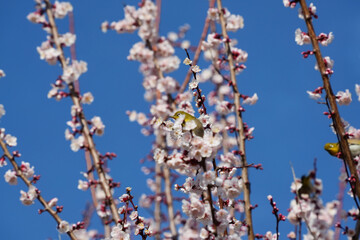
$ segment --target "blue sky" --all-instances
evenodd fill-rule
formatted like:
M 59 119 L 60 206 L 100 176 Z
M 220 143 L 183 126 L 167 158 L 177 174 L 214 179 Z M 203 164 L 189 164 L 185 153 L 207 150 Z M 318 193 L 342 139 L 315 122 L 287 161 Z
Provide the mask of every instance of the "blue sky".
M 311 57 L 307 59 L 302 59 L 301 51 L 310 50 L 309 46 L 297 46 L 294 40 L 295 29 L 299 27 L 305 31 L 305 23 L 297 17 L 297 9 L 285 9 L 281 1 L 234 1 L 224 0 L 223 4 L 233 13 L 241 14 L 245 20 L 245 29 L 231 35 L 239 41 L 238 47 L 249 52 L 247 68 L 238 78 L 239 90 L 248 96 L 256 92 L 260 98 L 257 104 L 246 108 L 244 119 L 250 127 L 255 126 L 254 139 L 247 143 L 247 154 L 249 163 L 263 163 L 264 171 L 251 170 L 250 177 L 252 184 L 251 203 L 260 205 L 254 212 L 255 232 L 263 234 L 268 230 L 275 231 L 275 222 L 266 196 L 272 193 L 281 211 L 284 215 L 293 196 L 289 191 L 292 178 L 289 162 L 293 164 L 298 178 L 312 168 L 315 157 L 318 163 L 318 177 L 324 181 L 324 202 L 335 199 L 338 191 L 338 179 L 341 162 L 327 154 L 323 149 L 324 143 L 337 141 L 329 127 L 330 121 L 321 114 L 327 109 L 307 97 L 306 90 L 313 90 L 321 85 L 320 74 L 314 70 L 315 59 Z M 46 199 L 58 197 L 65 211 L 60 215 L 71 223 L 81 220 L 81 212 L 90 197 L 90 193 L 77 190 L 77 182 L 85 168 L 83 152 L 73 153 L 64 137 L 66 121 L 70 120 L 70 99 L 58 102 L 46 98 L 51 85 L 61 73 L 59 66 L 51 66 L 40 60 L 36 48 L 47 37 L 40 27 L 27 21 L 26 15 L 34 9 L 34 1 L 25 1 L 20 4 L 12 1 L 1 1 L 0 6 L 0 68 L 8 75 L 0 80 L 0 103 L 5 106 L 6 114 L 0 121 L 0 126 L 18 138 L 18 150 L 23 154 L 19 161 L 29 161 L 42 178 L 37 185 Z M 113 32 L 103 34 L 100 30 L 100 25 L 104 20 L 113 21 L 123 18 L 123 4 L 137 4 L 137 2 L 108 0 L 105 4 L 99 1 L 73 1 L 77 39 L 76 46 L 78 59 L 88 62 L 88 71 L 79 79 L 82 92 L 91 91 L 95 98 L 94 104 L 85 107 L 85 113 L 89 119 L 96 115 L 101 117 L 106 127 L 104 136 L 94 138 L 98 148 L 102 153 L 109 151 L 117 153 L 118 157 L 110 163 L 112 176 L 123 185 L 116 192 L 115 196 L 121 196 L 126 186 L 131 186 L 136 197 L 150 191 L 146 187 L 146 179 L 141 171 L 139 161 L 150 151 L 152 138 L 142 136 L 138 125 L 127 120 L 126 110 L 148 111 L 149 104 L 143 99 L 142 77 L 138 70 L 138 63 L 125 60 L 133 44 L 140 40 L 136 34 L 119 35 Z M 335 60 L 334 71 L 331 81 L 334 91 L 349 89 L 353 95 L 353 103 L 349 106 L 340 106 L 340 114 L 353 126 L 359 128 L 359 105 L 353 86 L 360 83 L 360 69 L 358 65 L 360 58 L 360 16 L 358 12 L 360 2 L 347 0 L 341 1 L 330 0 L 313 2 L 318 8 L 319 19 L 314 21 L 316 33 L 333 31 L 335 36 L 334 43 L 322 49 L 323 56 L 329 56 Z M 26 188 L 22 183 L 14 187 L 0 180 L 0 188 L 3 192 L 0 201 L 0 226 L 2 239 L 58 239 L 55 222 L 48 214 L 38 215 L 39 203 L 26 208 L 19 202 L 19 191 Z M 187 37 L 193 44 L 197 44 L 204 22 L 208 1 L 163 1 L 160 31 L 163 36 L 186 23 L 192 25 Z M 182 65 L 172 76 L 182 83 L 188 68 Z M 287 222 L 281 224 L 280 229 L 283 238 L 293 227 Z M 58 20 L 60 32 L 68 32 L 68 20 Z M 179 49 L 177 53 L 181 60 L 185 57 L 185 53 Z M 352 201 L 347 197 L 346 208 L 350 208 Z M 204 85 L 204 91 L 210 91 L 211 87 Z M 202 60 L 200 67 L 208 65 Z M 93 226 L 98 227 L 95 216 Z M 6 168 L 0 171 L 5 174 Z

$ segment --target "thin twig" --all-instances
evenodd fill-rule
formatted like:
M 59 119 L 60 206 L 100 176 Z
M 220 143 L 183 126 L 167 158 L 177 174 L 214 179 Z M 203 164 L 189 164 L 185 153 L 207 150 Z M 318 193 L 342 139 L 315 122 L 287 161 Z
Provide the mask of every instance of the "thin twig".
M 217 0 L 217 5 L 219 13 L 222 32 L 223 37 L 226 41 L 225 42 L 226 52 L 230 70 L 230 77 L 234 94 L 234 100 L 236 116 L 238 132 L 237 140 L 241 154 L 241 161 L 243 166 L 246 166 L 247 164 L 245 149 L 245 136 L 242 115 L 241 111 L 240 98 L 240 94 L 238 90 L 236 79 L 234 63 L 230 45 L 228 40 L 229 38 L 226 29 L 226 23 L 224 18 L 224 14 L 221 0 Z M 250 183 L 248 173 L 248 168 L 242 168 L 242 178 L 244 182 L 244 196 L 245 208 L 246 222 L 248 226 L 248 240 L 254 240 L 254 232 L 253 227 L 251 207 L 250 198 Z
M 95 168 L 99 177 L 99 181 L 102 188 L 105 194 L 108 205 L 109 204 L 113 219 L 117 224 L 120 219 L 115 202 L 112 195 L 110 187 L 106 178 L 104 169 L 102 167 L 101 162 L 92 137 L 90 133 L 90 130 L 81 105 L 78 92 L 76 92 L 75 87 L 73 83 L 69 83 L 68 86 L 70 92 L 70 96 L 73 102 L 77 109 L 81 109 L 78 115 L 83 129 L 82 130 L 86 140 L 88 143 L 87 147 L 93 159 Z M 59 60 L 63 69 L 67 67 L 65 56 L 59 40 L 59 35 L 55 21 L 52 11 L 52 5 L 49 0 L 44 0 L 46 4 L 46 10 L 51 28 L 51 33 L 57 49 L 61 52 Z
M 343 160 L 349 167 L 351 177 L 355 179 L 355 184 L 356 185 L 350 184 L 353 189 L 355 185 L 355 195 L 360 199 L 360 189 L 359 178 L 356 169 L 356 167 L 353 161 L 352 157 L 347 140 L 348 136 L 345 132 L 338 109 L 336 101 L 336 97 L 333 92 L 329 79 L 329 75 L 326 73 L 326 69 L 325 65 L 319 46 L 317 38 L 312 22 L 312 18 L 308 8 L 305 0 L 300 0 L 300 4 L 303 12 L 309 36 L 311 40 L 314 52 L 319 69 L 323 82 L 323 86 L 326 92 L 326 98 L 329 102 L 330 107 L 330 111 L 329 113 L 332 119 L 334 128 L 339 139 L 340 147 L 342 155 Z
M 27 178 L 23 173 L 20 168 L 16 162 L 14 157 L 9 151 L 6 145 L 3 141 L 4 140 L 0 139 L 0 145 L 4 153 L 4 154 L 8 159 L 12 165 L 16 173 L 16 176 L 21 178 L 25 184 L 29 187 L 33 186 L 37 189 Z M 56 211 L 55 211 L 49 206 L 47 201 L 40 195 L 40 191 L 38 191 L 37 194 L 37 198 L 44 208 L 45 212 L 46 211 L 54 218 L 58 225 L 63 221 L 57 213 Z M 67 232 L 67 234 L 71 239 L 75 240 L 77 239 L 75 235 L 72 231 Z
M 210 21 L 212 21 L 207 17 L 206 16 L 204 27 L 194 56 L 193 63 L 195 66 L 200 56 L 202 43 L 205 39 L 208 31 Z M 179 91 L 179 93 L 183 93 L 187 86 L 190 80 L 192 73 L 191 69 L 189 69 L 186 76 L 184 81 Z M 211 0 L 209 3 L 209 8 L 213 8 L 215 4 L 215 0 Z

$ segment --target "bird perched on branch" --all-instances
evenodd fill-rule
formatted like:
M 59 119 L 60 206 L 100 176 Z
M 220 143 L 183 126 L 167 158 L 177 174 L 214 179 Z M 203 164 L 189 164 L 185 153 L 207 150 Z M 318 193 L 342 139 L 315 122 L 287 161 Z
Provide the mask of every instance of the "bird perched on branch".
M 194 121 L 196 125 L 196 126 L 192 131 L 194 134 L 200 137 L 203 137 L 204 135 L 204 129 L 202 124 L 200 120 L 190 114 L 183 111 L 178 111 L 172 116 L 169 117 L 175 119 L 177 119 L 182 115 L 184 115 L 184 121 L 182 124 L 182 126 L 186 125 L 184 124 L 190 121 Z
M 358 139 L 348 139 L 347 142 L 348 140 L 349 147 L 352 157 L 356 157 L 356 156 L 360 155 L 360 140 Z M 330 155 L 334 156 L 338 156 L 340 152 L 340 144 L 338 143 L 326 143 L 324 147 L 324 148 Z
M 311 198 L 312 198 L 314 193 L 315 193 L 315 187 L 313 185 L 311 180 L 313 176 L 312 176 L 311 172 L 308 176 L 304 175 L 301 178 L 301 183 L 302 185 L 298 191 L 299 197 L 303 199 L 302 194 L 306 194 L 307 195 Z

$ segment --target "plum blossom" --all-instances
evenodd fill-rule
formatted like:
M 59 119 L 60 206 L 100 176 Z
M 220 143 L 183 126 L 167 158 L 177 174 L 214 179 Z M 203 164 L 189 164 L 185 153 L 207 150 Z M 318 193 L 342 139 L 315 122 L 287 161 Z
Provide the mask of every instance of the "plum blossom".
M 13 170 L 9 170 L 5 173 L 4 177 L 6 182 L 10 184 L 11 185 L 17 185 L 17 175 L 15 171 Z
M 340 91 L 338 91 L 336 95 L 336 100 L 339 104 L 340 105 L 349 105 L 351 102 L 352 101 L 351 94 L 347 88 L 345 91 L 346 92 Z
M 26 162 L 24 162 L 22 161 L 20 166 L 20 170 L 21 170 L 25 177 L 29 179 L 32 178 L 35 172 L 34 171 L 34 166 L 30 167 L 30 163 Z
M 358 101 L 360 101 L 360 85 L 359 84 L 355 84 L 355 91 L 358 97 Z
M 0 104 L 0 120 L 2 116 L 4 116 L 6 112 L 4 108 L 3 104 Z
M 62 80 L 63 80 L 68 84 L 72 83 L 77 80 L 78 80 L 81 75 L 82 74 L 86 72 L 87 72 L 87 64 L 85 61 L 81 61 L 73 60 L 72 65 L 68 66 L 65 67 L 63 71 Z
M 231 14 L 226 20 L 226 30 L 229 31 L 235 32 L 240 29 L 244 28 L 244 20 L 242 16 L 238 15 Z
M 45 15 L 40 13 L 39 11 L 35 11 L 37 12 L 33 12 L 27 15 L 27 18 L 30 22 L 35 23 L 46 23 Z
M 93 124 L 92 131 L 94 131 L 95 135 L 100 136 L 102 136 L 104 133 L 105 126 L 102 121 L 100 117 L 98 116 L 94 116 L 91 120 L 92 126 Z
M 81 148 L 84 146 L 84 137 L 82 136 L 77 137 L 79 138 L 75 138 L 71 139 L 71 144 L 70 146 L 72 151 L 76 152 Z
M 87 181 L 79 180 L 78 179 L 78 184 L 77 188 L 80 190 L 84 191 L 88 190 L 88 189 L 90 186 L 88 182 Z
M 46 41 L 42 43 L 40 47 L 37 47 L 37 50 L 40 56 L 41 61 L 42 60 L 44 60 L 47 62 L 51 65 L 55 65 L 57 62 L 58 58 L 61 54 L 61 51 L 58 50 L 53 47 L 52 46 L 50 42 L 51 41 Z
M 0 70 L 0 78 L 5 77 L 6 76 L 5 72 L 1 69 Z
M 61 2 L 55 1 L 53 10 L 55 18 L 60 18 L 60 19 L 65 17 L 68 13 L 73 11 L 73 9 L 72 5 L 68 2 Z
M 310 98 L 317 101 L 318 100 L 321 98 L 321 94 L 319 93 L 315 93 L 311 91 L 306 91 Z
M 256 92 L 252 97 L 250 97 L 244 98 L 243 102 L 241 103 L 246 104 L 252 105 L 256 104 L 257 100 L 258 102 L 258 96 Z
M 28 192 L 20 191 L 21 196 L 20 197 L 20 201 L 26 206 L 34 204 L 36 202 L 34 202 L 38 195 L 37 192 L 37 190 L 32 184 L 29 188 Z
M 9 134 L 6 134 L 5 138 L 4 139 L 7 145 L 11 147 L 17 146 L 17 139 L 16 137 Z
M 91 92 L 87 92 L 85 93 L 84 93 L 81 99 L 81 103 L 86 104 L 91 104 L 94 100 L 94 98 Z
M 64 45 L 69 47 L 70 46 L 74 44 L 76 40 L 76 35 L 69 32 L 64 34 L 59 37 L 59 42 Z
M 118 225 L 113 227 L 110 236 L 111 234 L 111 240 L 130 240 L 130 235 L 128 233 L 124 232 L 122 226 L 120 225 Z
M 58 226 L 58 231 L 61 233 L 65 233 L 70 231 L 71 229 L 71 228 L 70 224 L 66 221 L 63 220 L 63 222 L 62 220 Z
M 298 45 L 310 44 L 311 42 L 309 35 L 306 33 L 302 32 L 300 28 L 298 28 L 297 30 L 296 28 L 295 35 L 295 40 Z

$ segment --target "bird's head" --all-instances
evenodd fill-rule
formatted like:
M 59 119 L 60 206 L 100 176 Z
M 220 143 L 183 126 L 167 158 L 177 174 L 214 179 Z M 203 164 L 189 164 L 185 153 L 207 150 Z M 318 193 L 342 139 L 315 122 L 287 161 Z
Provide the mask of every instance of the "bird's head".
M 179 115 L 185 115 L 186 118 L 187 114 L 187 113 L 183 111 L 178 111 L 176 112 L 175 112 L 173 116 L 170 116 L 170 118 L 172 118 L 176 120 L 177 119 L 181 116 Z
M 324 145 L 324 149 L 330 153 L 328 154 L 334 155 L 332 156 L 337 156 L 337 155 L 340 151 L 339 143 L 327 143 Z

